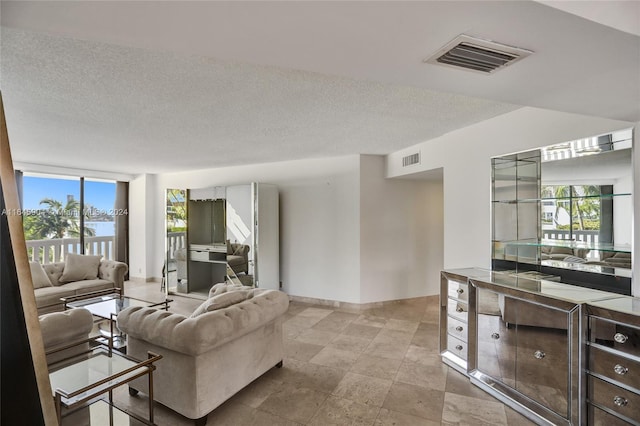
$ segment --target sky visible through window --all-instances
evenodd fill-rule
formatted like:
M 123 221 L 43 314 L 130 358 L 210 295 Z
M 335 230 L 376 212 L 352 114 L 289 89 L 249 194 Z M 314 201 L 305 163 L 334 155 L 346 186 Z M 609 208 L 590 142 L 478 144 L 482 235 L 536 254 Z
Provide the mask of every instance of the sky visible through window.
M 78 178 L 72 179 L 50 178 L 35 176 L 23 176 L 23 209 L 28 210 L 38 210 L 48 207 L 39 203 L 44 199 L 48 198 L 60 201 L 63 207 L 66 203 L 69 195 L 78 201 L 80 197 L 80 182 Z M 105 216 L 113 215 L 115 200 L 115 182 L 93 181 L 85 179 L 85 207 L 92 206 L 102 217 L 98 221 L 91 220 L 86 223 L 96 230 L 96 236 L 114 235 L 114 221 L 109 219 Z

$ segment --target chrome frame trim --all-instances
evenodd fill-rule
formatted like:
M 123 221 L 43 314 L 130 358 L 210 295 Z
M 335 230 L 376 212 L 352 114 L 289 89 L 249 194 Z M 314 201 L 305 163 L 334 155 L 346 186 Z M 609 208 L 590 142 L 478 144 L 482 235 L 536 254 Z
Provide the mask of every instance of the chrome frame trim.
M 564 425 L 570 426 L 572 423 L 534 401 L 528 398 L 498 381 L 493 380 L 491 377 L 477 370 L 470 371 L 470 381 L 472 383 L 532 421 L 539 425 L 547 426 Z

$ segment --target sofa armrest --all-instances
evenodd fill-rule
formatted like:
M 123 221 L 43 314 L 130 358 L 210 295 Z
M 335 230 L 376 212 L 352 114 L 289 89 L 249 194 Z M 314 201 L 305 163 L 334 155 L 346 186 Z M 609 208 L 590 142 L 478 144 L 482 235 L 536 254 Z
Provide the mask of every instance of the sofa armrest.
M 193 356 L 208 352 L 215 348 L 252 331 L 284 314 L 288 308 L 288 296 L 280 291 L 271 290 L 256 291 L 255 297 L 226 308 L 202 314 L 194 318 L 188 318 L 182 315 L 152 308 L 130 307 L 120 312 L 117 318 L 117 324 L 119 329 L 134 338 L 145 341 L 159 347 Z
M 115 285 L 115 287 L 120 288 L 124 293 L 124 277 L 128 270 L 127 264 L 122 262 L 110 260 L 106 260 L 102 259 L 100 263 L 98 277 L 101 279 L 112 281 Z
M 93 316 L 87 309 L 81 308 L 60 312 L 55 312 L 43 315 L 39 317 L 39 321 L 41 329 L 45 351 L 87 339 L 93 327 Z M 82 352 L 88 349 L 88 344 L 70 348 L 53 354 L 47 355 L 47 363 L 49 365 Z

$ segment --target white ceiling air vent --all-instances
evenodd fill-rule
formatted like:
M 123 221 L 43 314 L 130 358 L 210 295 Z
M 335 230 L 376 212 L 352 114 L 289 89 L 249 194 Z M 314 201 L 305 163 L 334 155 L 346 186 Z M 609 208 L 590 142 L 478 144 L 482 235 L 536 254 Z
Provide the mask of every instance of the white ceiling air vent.
M 464 35 L 460 35 L 438 51 L 438 52 L 424 61 L 431 64 L 436 64 L 465 69 L 478 72 L 487 73 L 491 73 L 515 62 L 533 53 L 532 51 L 505 45 Z
M 405 167 L 416 164 L 420 164 L 420 152 L 406 156 L 402 158 L 402 166 Z

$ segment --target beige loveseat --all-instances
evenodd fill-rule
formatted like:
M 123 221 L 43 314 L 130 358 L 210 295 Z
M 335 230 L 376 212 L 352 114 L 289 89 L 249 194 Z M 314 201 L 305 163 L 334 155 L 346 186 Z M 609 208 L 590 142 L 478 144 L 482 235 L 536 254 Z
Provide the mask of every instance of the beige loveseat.
M 124 277 L 128 269 L 126 263 L 102 259 L 97 256 L 88 256 L 68 254 L 67 261 L 47 264 L 41 266 L 36 262 L 30 262 L 37 308 L 39 315 L 46 313 L 64 310 L 64 305 L 59 298 L 84 294 L 97 291 L 118 288 L 124 290 Z M 65 276 L 65 267 L 67 272 Z
M 117 322 L 119 329 L 127 334 L 128 354 L 141 360 L 147 357 L 147 351 L 161 354 L 163 358 L 154 374 L 154 399 L 186 417 L 196 420 L 196 424 L 204 425 L 208 414 L 240 390 L 274 366 L 280 366 L 284 355 L 282 332 L 282 318 L 288 307 L 288 296 L 279 290 L 245 289 L 245 300 L 229 306 L 215 306 L 217 296 L 209 299 L 190 317 L 151 308 L 130 307 L 118 314 Z M 138 379 L 131 383 L 132 395 L 137 391 L 148 392 L 147 379 Z M 212 292 L 224 285 L 220 284 L 213 287 Z M 207 311 L 207 304 L 214 310 Z

